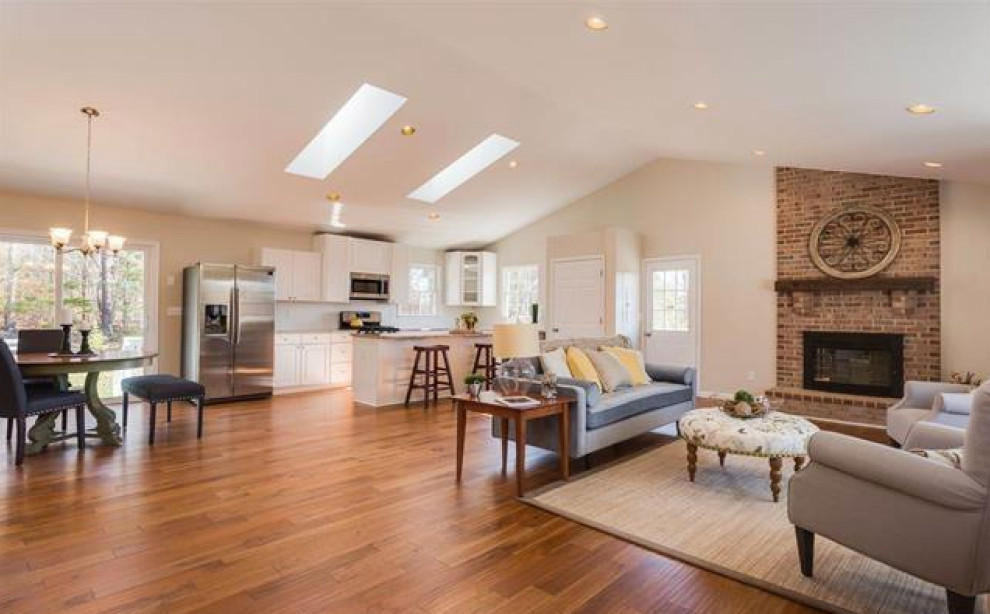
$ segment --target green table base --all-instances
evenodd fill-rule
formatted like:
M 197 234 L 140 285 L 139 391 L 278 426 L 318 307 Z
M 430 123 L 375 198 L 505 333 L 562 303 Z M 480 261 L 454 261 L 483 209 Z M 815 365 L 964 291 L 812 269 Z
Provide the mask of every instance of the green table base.
M 99 371 L 91 371 L 86 374 L 84 392 L 88 409 L 97 421 L 96 433 L 105 445 L 118 446 L 122 445 L 121 428 L 117 422 L 115 412 L 103 403 L 98 394 Z M 26 448 L 26 454 L 36 454 L 42 452 L 51 442 L 61 439 L 54 428 L 60 412 L 57 411 L 41 415 L 28 433 L 29 442 Z M 77 425 L 77 429 L 85 426 Z

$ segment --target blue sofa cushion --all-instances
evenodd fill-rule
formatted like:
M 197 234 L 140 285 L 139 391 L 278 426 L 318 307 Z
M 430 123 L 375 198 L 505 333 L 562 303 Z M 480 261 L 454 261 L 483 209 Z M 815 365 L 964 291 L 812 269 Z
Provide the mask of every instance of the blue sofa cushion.
M 600 402 L 593 406 L 589 405 L 587 417 L 587 429 L 592 430 L 604 427 L 653 410 L 693 401 L 693 386 L 666 382 L 655 382 L 648 385 L 621 389 L 614 392 L 603 395 Z

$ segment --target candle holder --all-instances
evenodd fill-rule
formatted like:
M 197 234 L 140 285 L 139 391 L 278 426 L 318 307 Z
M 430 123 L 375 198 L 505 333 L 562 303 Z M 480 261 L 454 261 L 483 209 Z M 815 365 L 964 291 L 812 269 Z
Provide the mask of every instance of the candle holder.
M 71 335 L 72 323 L 68 324 L 60 324 L 63 334 L 61 347 L 58 353 L 60 355 L 71 355 L 73 354 L 71 346 Z
M 77 355 L 82 356 L 90 356 L 95 354 L 90 347 L 89 342 L 89 337 L 91 330 L 85 330 L 81 329 L 80 331 L 82 342 L 81 340 L 81 345 Z

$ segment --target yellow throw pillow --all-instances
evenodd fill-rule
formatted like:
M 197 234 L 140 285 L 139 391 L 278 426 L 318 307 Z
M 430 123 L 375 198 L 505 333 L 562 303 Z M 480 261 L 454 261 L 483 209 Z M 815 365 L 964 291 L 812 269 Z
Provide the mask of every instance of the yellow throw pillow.
M 602 390 L 602 384 L 595 368 L 593 364 L 586 354 L 579 348 L 573 346 L 567 348 L 566 353 L 567 364 L 573 377 L 579 380 L 591 382 L 597 384 L 600 390 Z
M 602 350 L 616 358 L 629 373 L 633 386 L 645 385 L 651 382 L 649 377 L 645 370 L 645 365 L 642 353 L 637 350 L 612 346 L 613 347 L 603 347 Z

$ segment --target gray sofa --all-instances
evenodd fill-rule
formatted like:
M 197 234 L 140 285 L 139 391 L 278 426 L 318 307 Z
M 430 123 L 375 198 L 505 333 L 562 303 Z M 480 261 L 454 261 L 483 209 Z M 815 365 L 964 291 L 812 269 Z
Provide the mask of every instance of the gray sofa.
M 647 365 L 646 370 L 653 382 L 647 385 L 625 388 L 603 394 L 596 384 L 568 379 L 558 380 L 558 395 L 575 399 L 570 409 L 570 457 L 577 458 L 652 430 L 676 422 L 686 412 L 694 408 L 696 393 L 695 369 L 688 367 L 678 367 Z M 557 418 L 553 417 L 527 423 L 526 444 L 557 452 L 558 431 Z M 594 349 L 604 346 L 632 347 L 628 339 L 620 335 L 612 337 L 552 340 L 540 343 L 543 351 L 572 346 Z M 540 394 L 539 379 L 523 382 L 527 394 L 535 396 Z M 501 437 L 499 420 L 493 420 L 492 434 L 496 437 Z M 533 359 L 534 367 L 541 373 L 539 359 Z M 509 437 L 515 439 L 510 428 Z

